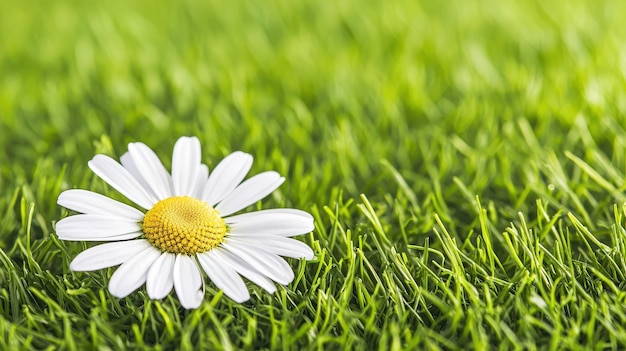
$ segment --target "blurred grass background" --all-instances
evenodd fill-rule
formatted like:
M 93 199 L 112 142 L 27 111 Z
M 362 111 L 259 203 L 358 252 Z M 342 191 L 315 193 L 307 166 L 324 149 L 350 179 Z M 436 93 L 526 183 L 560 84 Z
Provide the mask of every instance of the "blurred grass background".
M 5 271 L 0 271 L 1 323 L 10 326 L 14 340 L 28 340 L 41 349 L 45 339 L 56 348 L 79 349 L 102 342 L 103 348 L 185 346 L 185 332 L 195 335 L 217 321 L 206 316 L 207 310 L 185 314 L 172 298 L 158 311 L 182 326 L 169 328 L 164 320 L 148 321 L 138 301 L 132 316 L 105 327 L 106 322 L 93 322 L 94 313 L 110 317 L 108 293 L 98 285 L 79 287 L 92 277 L 69 273 L 67 264 L 82 245 L 57 242 L 52 223 L 63 215 L 55 200 L 62 189 L 80 187 L 108 192 L 85 165 L 96 152 L 120 157 L 130 141 L 141 141 L 153 147 L 169 166 L 173 142 L 181 135 L 196 135 L 202 140 L 204 160 L 211 166 L 230 151 L 243 150 L 256 156 L 253 172 L 274 168 L 289 179 L 268 203 L 316 212 L 318 230 L 305 240 L 319 250 L 320 262 L 299 265 L 304 282 L 332 287 L 265 298 L 240 308 L 220 299 L 224 310 L 241 308 L 253 326 L 236 319 L 208 348 L 248 347 L 261 348 L 387 347 L 461 348 L 465 345 L 501 345 L 567 344 L 607 342 L 610 349 L 626 339 L 621 326 L 596 324 L 586 312 L 574 323 L 568 313 L 538 319 L 554 328 L 521 323 L 524 318 L 510 311 L 515 304 L 531 304 L 525 297 L 503 303 L 503 324 L 463 332 L 469 320 L 463 305 L 451 304 L 437 288 L 428 301 L 415 286 L 394 298 L 386 284 L 371 275 L 388 270 L 400 281 L 425 279 L 423 266 L 407 262 L 408 275 L 390 268 L 386 256 L 423 260 L 425 242 L 447 257 L 437 236 L 444 226 L 464 254 L 481 256 L 479 234 L 489 230 L 499 238 L 511 224 L 527 217 L 537 233 L 558 231 L 556 238 L 544 243 L 550 252 L 560 237 L 585 227 L 607 245 L 621 234 L 613 203 L 621 212 L 626 168 L 626 30 L 624 1 L 546 1 L 500 2 L 491 0 L 451 1 L 230 1 L 6 1 L 0 8 L 0 241 Z M 369 281 L 362 289 L 382 304 L 376 317 L 357 308 L 357 294 L 343 297 L 350 322 L 339 312 L 322 325 L 316 324 L 319 293 L 339 294 L 351 279 Z M 56 311 L 72 325 L 87 326 L 104 338 L 70 336 L 46 324 L 53 322 L 51 300 L 59 304 Z M 575 241 L 571 254 L 585 266 L 601 269 L 602 259 L 594 259 L 594 248 Z M 371 264 L 371 271 L 355 271 L 335 264 L 350 261 L 352 248 Z M 505 264 L 493 277 L 519 283 L 519 272 Z M 613 314 L 625 314 L 623 292 L 606 300 Z M 596 337 L 567 336 L 569 324 L 594 330 Z M 265 317 L 268 310 L 292 308 L 285 295 L 302 313 Z M 494 254 L 507 258 L 505 239 L 496 239 Z M 549 230 L 543 229 L 540 211 L 556 216 Z M 605 279 L 621 286 L 619 271 L 604 274 Z M 33 257 L 24 250 L 32 244 L 41 248 Z M 611 257 L 621 261 L 624 247 L 617 247 Z M 571 211 L 581 223 L 560 217 Z M 29 339 L 26 330 L 36 330 L 43 335 Z M 86 293 L 94 298 L 67 302 Z M 443 312 L 447 302 L 457 318 Z M 581 272 L 561 279 L 579 280 Z M 153 332 L 145 332 L 146 323 L 153 323 Z M 34 291 L 53 296 L 49 302 Z M 509 291 L 495 289 L 502 299 Z M 105 272 L 96 280 L 106 285 Z M 342 240 L 330 236 L 340 230 Z

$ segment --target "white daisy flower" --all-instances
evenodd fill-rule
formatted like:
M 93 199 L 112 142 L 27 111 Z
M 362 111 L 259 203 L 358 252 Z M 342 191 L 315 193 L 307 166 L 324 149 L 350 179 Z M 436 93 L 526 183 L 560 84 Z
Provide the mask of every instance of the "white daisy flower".
M 145 283 L 148 296 L 153 299 L 162 299 L 174 288 L 183 308 L 197 308 L 204 298 L 204 284 L 200 267 L 215 285 L 233 300 L 240 303 L 251 298 L 242 276 L 271 293 L 277 290 L 273 282 L 286 285 L 293 280 L 294 274 L 287 262 L 279 256 L 311 259 L 314 253 L 308 245 L 289 237 L 310 232 L 314 229 L 312 216 L 306 212 L 294 209 L 273 209 L 232 215 L 262 199 L 279 187 L 285 179 L 273 171 L 263 172 L 243 181 L 253 162 L 252 156 L 242 152 L 234 152 L 222 160 L 209 175 L 208 167 L 201 163 L 201 145 L 196 137 L 181 137 L 174 146 L 171 176 L 155 153 L 143 143 L 130 143 L 128 152 L 121 157 L 121 164 L 106 155 L 96 155 L 88 164 L 91 170 L 111 186 L 146 211 L 142 211 L 94 192 L 78 189 L 64 191 L 58 198 L 58 204 L 81 214 L 66 217 L 56 224 L 57 235 L 61 240 L 82 241 L 103 241 L 110 242 L 92 247 L 80 253 L 71 263 L 70 268 L 75 271 L 92 271 L 122 264 L 112 275 L 108 287 L 112 295 L 122 299 Z

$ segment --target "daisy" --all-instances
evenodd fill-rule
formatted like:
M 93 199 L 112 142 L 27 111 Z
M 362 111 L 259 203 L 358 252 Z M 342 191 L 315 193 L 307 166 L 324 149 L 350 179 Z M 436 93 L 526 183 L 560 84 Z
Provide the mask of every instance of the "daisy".
M 234 152 L 222 160 L 209 175 L 208 167 L 201 163 L 201 145 L 196 137 L 181 137 L 174 145 L 171 176 L 155 153 L 143 143 L 130 143 L 120 163 L 105 155 L 96 155 L 88 164 L 94 173 L 142 209 L 138 209 L 93 192 L 79 189 L 67 190 L 59 195 L 58 204 L 68 209 L 81 213 L 61 219 L 56 225 L 57 236 L 63 240 L 108 242 L 90 248 L 80 253 L 70 264 L 72 271 L 93 271 L 122 264 L 113 274 L 107 286 L 111 294 L 119 298 L 127 296 L 145 283 L 148 296 L 152 299 L 163 299 L 174 289 L 183 307 L 190 309 L 200 306 L 204 296 L 204 283 L 201 269 L 217 287 L 233 300 L 240 303 L 248 300 L 250 296 L 242 276 L 271 293 L 277 291 L 274 282 L 287 286 L 293 279 L 294 274 L 287 262 L 279 256 L 311 259 L 314 253 L 308 245 L 289 237 L 310 232 L 314 229 L 312 216 L 306 212 L 294 209 L 271 209 L 233 215 L 264 198 L 280 186 L 285 179 L 273 171 L 263 172 L 243 181 L 253 162 L 252 156 L 242 152 Z

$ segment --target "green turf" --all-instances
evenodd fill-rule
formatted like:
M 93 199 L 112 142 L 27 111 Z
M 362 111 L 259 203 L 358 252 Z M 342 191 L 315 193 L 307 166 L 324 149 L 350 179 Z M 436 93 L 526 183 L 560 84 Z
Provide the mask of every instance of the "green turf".
M 140 349 L 445 350 L 626 349 L 626 33 L 624 1 L 410 1 L 287 1 L 72 1 L 7 0 L 0 11 L 0 349 L 107 350 Z M 250 284 L 252 300 L 236 305 L 209 283 L 204 303 L 196 311 L 183 310 L 174 294 L 162 301 L 149 301 L 144 288 L 122 300 L 111 297 L 105 287 L 114 269 L 85 273 L 71 273 L 68 262 L 90 244 L 58 241 L 53 224 L 68 213 L 55 204 L 60 191 L 78 186 L 122 198 L 89 171 L 86 163 L 97 152 L 119 157 L 132 140 L 152 146 L 169 168 L 173 144 L 181 134 L 200 137 L 204 160 L 210 167 L 235 149 L 254 154 L 253 174 L 273 168 L 288 178 L 283 187 L 256 207 L 296 207 L 314 214 L 315 232 L 299 237 L 317 253 L 313 261 L 288 260 L 296 273 L 295 281 L 272 296 Z

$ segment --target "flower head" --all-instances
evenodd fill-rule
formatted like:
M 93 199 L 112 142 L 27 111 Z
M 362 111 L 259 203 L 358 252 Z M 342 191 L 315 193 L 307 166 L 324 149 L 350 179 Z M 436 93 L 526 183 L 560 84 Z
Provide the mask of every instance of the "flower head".
M 90 248 L 80 253 L 71 263 L 70 268 L 75 271 L 92 271 L 122 264 L 111 277 L 108 287 L 112 295 L 121 298 L 127 296 L 145 283 L 149 298 L 161 299 L 168 295 L 173 287 L 184 308 L 197 308 L 204 298 L 204 283 L 201 269 L 219 289 L 236 302 L 247 301 L 250 296 L 242 276 L 271 293 L 276 290 L 274 282 L 287 285 L 295 278 L 292 269 L 281 256 L 312 259 L 314 253 L 307 245 L 290 237 L 312 231 L 314 227 L 311 215 L 304 211 L 293 209 L 272 209 L 233 215 L 237 212 L 266 197 L 283 183 L 284 178 L 274 171 L 263 172 L 243 181 L 252 165 L 252 156 L 242 152 L 234 152 L 222 160 L 210 174 L 207 166 L 201 163 L 200 141 L 194 137 L 181 137 L 174 146 L 171 176 L 155 153 L 143 143 L 130 143 L 128 152 L 121 157 L 121 164 L 106 155 L 96 155 L 88 164 L 94 173 L 138 206 L 141 210 L 87 190 L 75 189 L 64 191 L 58 198 L 59 205 L 80 213 L 60 220 L 56 226 L 57 236 L 63 240 L 108 242 Z

